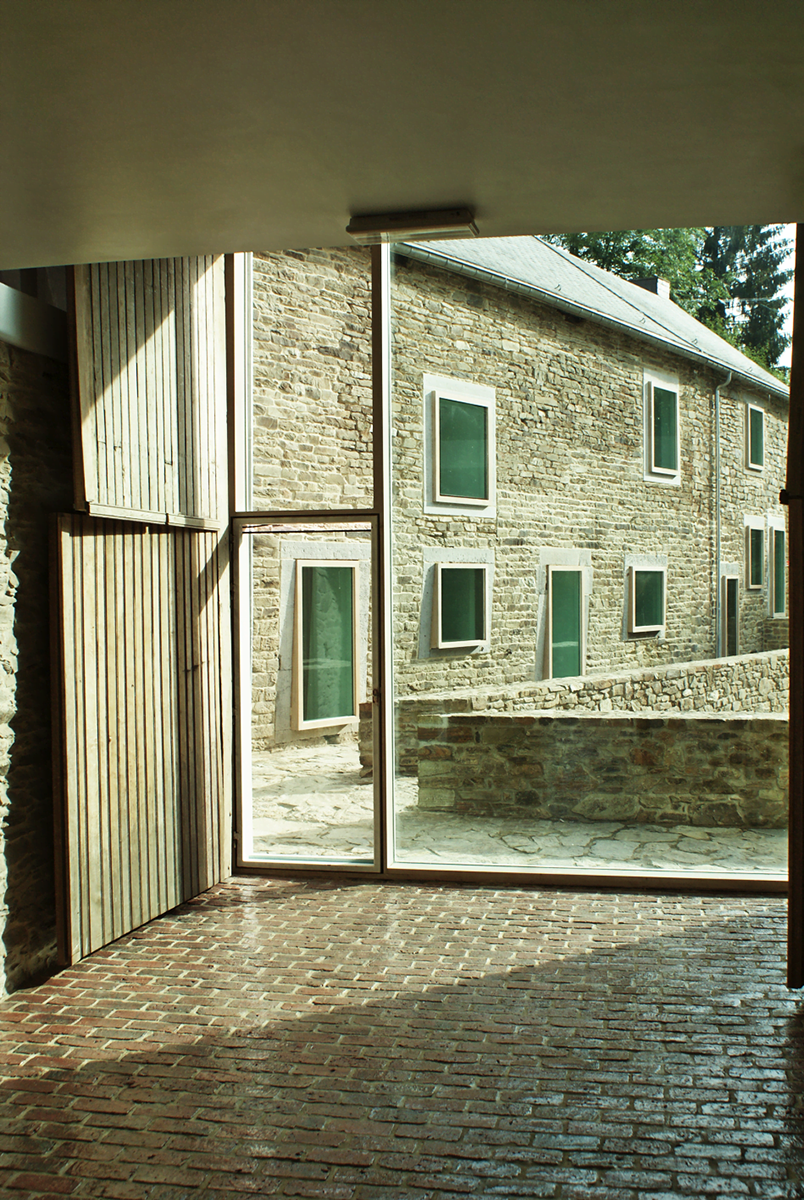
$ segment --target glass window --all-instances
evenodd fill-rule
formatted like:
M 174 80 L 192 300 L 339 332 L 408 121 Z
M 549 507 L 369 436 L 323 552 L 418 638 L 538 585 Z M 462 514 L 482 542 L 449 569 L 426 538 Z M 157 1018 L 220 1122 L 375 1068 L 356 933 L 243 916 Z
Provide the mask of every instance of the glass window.
M 659 632 L 665 626 L 665 586 L 666 574 L 663 568 L 646 569 L 631 567 L 629 607 L 629 633 Z
M 651 470 L 661 473 L 674 474 L 678 471 L 678 393 L 654 384 L 651 386 L 652 398 L 652 453 Z
M 489 499 L 489 458 L 488 409 L 486 405 L 436 394 L 436 469 L 437 473 L 436 500 L 486 503 Z
M 338 724 L 353 719 L 357 714 L 355 611 L 355 586 L 358 563 L 308 562 L 298 561 L 296 583 L 295 692 L 297 729 Z
M 763 564 L 764 560 L 764 528 L 751 527 L 746 530 L 747 542 L 747 557 L 748 561 L 746 574 L 749 588 L 758 588 L 762 587 L 764 580 Z
M 548 567 L 549 607 L 549 660 L 548 673 L 550 677 L 559 678 L 584 674 L 583 574 L 580 570 Z
M 773 584 L 772 593 L 772 612 L 774 616 L 784 616 L 786 612 L 785 594 L 786 588 L 786 570 L 785 531 L 781 529 L 774 529 L 773 534 L 773 558 L 772 567 L 773 573 L 772 580 Z
M 736 576 L 723 576 L 722 581 L 722 603 L 723 653 L 727 656 L 738 655 L 738 645 L 739 613 L 739 583 Z
M 489 634 L 486 595 L 487 569 L 485 565 L 436 564 L 432 645 L 439 649 L 475 646 L 488 640 Z
M 753 406 L 748 406 L 747 413 L 747 464 L 750 469 L 761 470 L 764 465 L 764 410 Z

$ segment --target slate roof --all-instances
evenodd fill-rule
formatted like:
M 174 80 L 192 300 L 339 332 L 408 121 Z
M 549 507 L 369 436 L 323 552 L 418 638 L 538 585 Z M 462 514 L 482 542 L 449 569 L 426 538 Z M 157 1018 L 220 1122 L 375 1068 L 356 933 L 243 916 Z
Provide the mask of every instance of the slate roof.
M 788 398 L 789 387 L 669 300 L 578 258 L 535 236 L 514 237 L 405 243 L 404 253 L 410 257 L 528 295 L 551 306 L 618 329 L 674 351 L 687 358 L 706 363 L 776 396 Z

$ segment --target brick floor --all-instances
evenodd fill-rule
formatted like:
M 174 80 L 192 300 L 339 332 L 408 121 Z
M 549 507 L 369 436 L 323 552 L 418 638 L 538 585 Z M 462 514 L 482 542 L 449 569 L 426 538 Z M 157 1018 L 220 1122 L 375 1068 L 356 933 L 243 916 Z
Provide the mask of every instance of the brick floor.
M 441 1200 L 448 1197 L 667 1200 L 671 1197 L 804 1197 L 804 1023 L 800 999 L 783 984 L 785 906 L 779 898 L 624 894 L 235 879 L 0 1007 L 3 1084 L 0 1090 L 0 1193 L 11 1198 L 60 1196 L 171 1200 L 244 1196 L 317 1197 L 333 1200 Z

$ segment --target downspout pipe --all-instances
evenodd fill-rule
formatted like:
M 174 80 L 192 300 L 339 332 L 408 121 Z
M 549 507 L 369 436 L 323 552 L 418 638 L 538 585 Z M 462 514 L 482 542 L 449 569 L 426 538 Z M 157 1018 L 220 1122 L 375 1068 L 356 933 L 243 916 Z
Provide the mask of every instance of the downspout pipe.
M 715 387 L 714 400 L 715 443 L 714 469 L 715 477 L 715 565 L 714 569 L 715 585 L 715 658 L 721 658 L 723 653 L 722 636 L 721 562 L 721 449 L 720 426 L 720 391 L 731 383 L 734 372 L 729 372 L 728 377 Z

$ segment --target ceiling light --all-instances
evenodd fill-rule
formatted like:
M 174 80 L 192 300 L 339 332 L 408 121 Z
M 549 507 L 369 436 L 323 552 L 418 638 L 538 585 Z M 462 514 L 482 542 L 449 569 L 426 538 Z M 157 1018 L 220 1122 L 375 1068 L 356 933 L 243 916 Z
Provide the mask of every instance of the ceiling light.
M 472 210 L 468 208 L 449 209 L 352 216 L 346 230 L 360 245 L 367 245 L 403 241 L 455 238 L 465 238 L 479 235 Z

